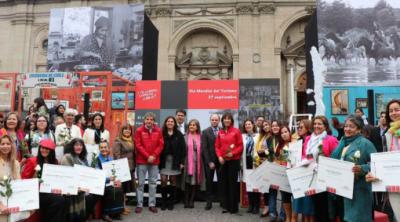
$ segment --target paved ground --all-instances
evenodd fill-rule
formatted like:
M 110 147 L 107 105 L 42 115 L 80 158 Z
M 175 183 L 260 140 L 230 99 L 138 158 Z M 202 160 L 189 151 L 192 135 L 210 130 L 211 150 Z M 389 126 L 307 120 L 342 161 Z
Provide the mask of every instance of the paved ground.
M 141 214 L 134 213 L 134 206 L 129 206 L 132 210 L 131 214 L 123 217 L 123 221 L 130 222 L 136 221 L 155 222 L 221 222 L 256 222 L 261 221 L 265 222 L 268 219 L 258 217 L 260 216 L 247 213 L 245 208 L 240 208 L 239 213 L 241 216 L 237 215 L 227 214 L 222 214 L 222 211 L 218 203 L 214 204 L 212 209 L 209 211 L 204 211 L 205 202 L 195 202 L 195 209 L 187 209 L 183 208 L 183 204 L 179 204 L 175 205 L 175 209 L 172 211 L 162 211 L 158 208 L 159 212 L 156 214 L 150 212 L 148 208 L 144 208 Z M 102 220 L 95 220 L 96 222 Z

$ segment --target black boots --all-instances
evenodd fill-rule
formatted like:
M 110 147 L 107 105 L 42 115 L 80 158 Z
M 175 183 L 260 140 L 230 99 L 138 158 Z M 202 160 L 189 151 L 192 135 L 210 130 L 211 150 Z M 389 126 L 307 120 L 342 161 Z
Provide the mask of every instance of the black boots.
M 169 186 L 169 190 L 168 205 L 168 210 L 173 210 L 174 208 L 175 201 L 176 197 L 177 190 L 176 186 Z
M 167 210 L 165 209 L 172 210 L 173 210 L 175 202 L 177 190 L 176 186 L 164 186 L 166 187 L 161 187 L 161 193 L 162 197 L 161 206 L 161 210 Z
M 165 210 L 167 209 L 168 201 L 168 187 L 166 186 L 162 187 L 161 188 L 161 197 L 162 195 L 161 204 L 161 210 Z
M 260 202 L 260 194 L 255 192 L 248 192 L 248 196 L 249 208 L 248 207 L 247 213 L 259 214 Z

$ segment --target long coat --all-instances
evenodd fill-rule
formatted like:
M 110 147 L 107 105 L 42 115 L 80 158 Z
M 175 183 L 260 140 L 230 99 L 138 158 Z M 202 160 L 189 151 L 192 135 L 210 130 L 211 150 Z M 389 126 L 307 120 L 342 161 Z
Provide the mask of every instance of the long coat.
M 353 195 L 353 199 L 343 198 L 344 208 L 344 220 L 354 222 L 368 222 L 372 221 L 372 211 L 373 197 L 371 183 L 366 182 L 365 175 L 369 172 L 370 168 L 369 161 L 370 163 L 370 154 L 377 152 L 374 146 L 369 140 L 359 134 L 354 140 L 350 141 L 345 137 L 342 138 L 337 149 L 335 149 L 331 156 L 332 157 L 337 159 L 341 159 L 342 153 L 345 146 L 349 146 L 346 152 L 343 157 L 343 161 L 355 162 L 356 165 L 360 165 L 362 169 L 361 175 L 355 175 Z M 358 159 L 354 157 L 354 156 L 357 151 L 360 151 L 360 158 Z

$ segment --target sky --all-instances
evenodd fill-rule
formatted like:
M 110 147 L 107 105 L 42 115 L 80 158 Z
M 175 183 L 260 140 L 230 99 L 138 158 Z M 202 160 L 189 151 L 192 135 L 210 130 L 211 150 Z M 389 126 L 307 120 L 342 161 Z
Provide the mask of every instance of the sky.
M 372 8 L 380 1 L 378 0 L 341 0 L 341 1 L 354 8 Z M 386 2 L 394 8 L 400 8 L 400 0 L 386 0 Z M 318 1 L 323 1 L 327 3 L 331 3 L 335 1 L 336 0 L 320 0 Z

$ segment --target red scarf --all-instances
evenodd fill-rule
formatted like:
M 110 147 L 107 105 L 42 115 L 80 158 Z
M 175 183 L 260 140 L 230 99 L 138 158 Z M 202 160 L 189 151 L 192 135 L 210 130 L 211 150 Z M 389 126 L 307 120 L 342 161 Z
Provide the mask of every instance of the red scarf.
M 188 135 L 188 174 L 194 176 L 194 167 L 193 158 L 194 152 L 193 145 L 193 139 L 196 144 L 197 150 L 197 179 L 198 183 L 200 183 L 202 179 L 201 170 L 201 153 L 200 138 L 200 134 L 196 134 L 194 135 L 190 133 Z

